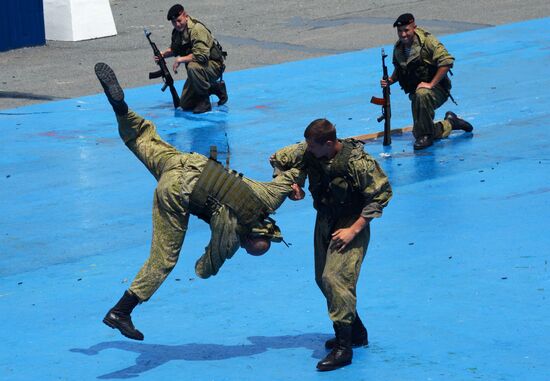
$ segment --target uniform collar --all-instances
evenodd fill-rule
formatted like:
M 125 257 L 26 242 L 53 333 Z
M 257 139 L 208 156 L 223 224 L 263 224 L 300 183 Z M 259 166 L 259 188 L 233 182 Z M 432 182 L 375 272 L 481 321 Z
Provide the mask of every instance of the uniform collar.
M 190 16 L 188 16 L 187 27 L 189 29 L 190 29 L 194 28 L 197 22 L 197 21 Z

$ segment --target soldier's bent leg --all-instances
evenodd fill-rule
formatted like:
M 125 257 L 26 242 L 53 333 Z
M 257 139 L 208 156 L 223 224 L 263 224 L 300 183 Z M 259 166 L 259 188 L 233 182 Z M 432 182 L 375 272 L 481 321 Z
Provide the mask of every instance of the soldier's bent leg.
M 198 96 L 208 96 L 210 87 L 209 70 L 209 66 L 201 64 L 197 62 L 190 62 L 187 67 L 188 82 L 190 82 L 190 86 L 193 90 Z
M 435 139 L 434 122 L 435 110 L 443 104 L 447 100 L 448 96 L 443 90 L 438 87 L 431 89 L 420 88 L 413 94 L 410 95 L 413 120 L 413 135 L 417 138 L 424 136 L 430 136 Z
M 182 175 L 176 170 L 164 172 L 154 193 L 153 214 L 153 235 L 149 257 L 135 278 L 130 287 L 130 291 L 137 295 L 142 302 L 149 299 L 160 286 L 174 267 L 178 259 L 185 235 L 189 218 L 188 210 L 182 205 L 181 199 L 182 185 L 181 181 Z
M 192 109 L 194 113 L 203 113 L 211 110 L 211 105 L 209 97 L 210 89 L 210 84 L 207 69 L 208 69 L 208 65 L 199 64 L 198 62 L 190 62 L 187 66 L 187 74 L 188 78 L 186 84 L 188 87 L 188 93 L 193 95 L 194 100 L 195 98 L 195 104 Z
M 195 113 L 203 113 L 211 110 L 211 105 L 209 97 L 211 90 L 212 83 L 214 83 L 221 74 L 221 70 L 218 64 L 210 61 L 205 64 L 203 64 L 196 62 L 190 62 L 187 67 L 187 72 L 190 89 L 196 94 L 198 101 L 193 111 Z
M 435 109 L 433 93 L 431 90 L 422 88 L 415 91 L 416 92 L 410 96 L 411 102 L 411 108 L 413 119 L 413 134 L 416 139 L 420 138 L 422 136 L 432 136 L 433 138 L 434 132 L 433 119 L 435 115 Z
M 187 79 L 184 84 L 184 86 L 180 98 L 180 107 L 185 111 L 192 111 L 199 101 L 199 97 L 196 93 L 191 87 L 191 83 L 189 79 Z

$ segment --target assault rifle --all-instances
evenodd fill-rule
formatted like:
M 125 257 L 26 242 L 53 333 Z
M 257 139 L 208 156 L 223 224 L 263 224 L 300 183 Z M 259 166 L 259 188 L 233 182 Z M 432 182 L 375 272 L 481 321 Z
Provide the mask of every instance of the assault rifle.
M 151 41 L 150 36 L 152 34 L 145 29 L 144 30 L 145 35 L 151 46 L 153 50 L 154 56 L 158 59 L 157 63 L 160 68 L 158 71 L 149 73 L 149 79 L 153 79 L 157 78 L 162 77 L 164 84 L 160 91 L 165 91 L 167 87 L 169 87 L 173 100 L 174 108 L 178 108 L 180 105 L 180 101 L 179 96 L 174 86 L 174 81 L 167 66 L 166 62 L 164 58 L 155 43 Z
M 384 146 L 391 145 L 391 126 L 390 122 L 391 118 L 390 90 L 390 86 L 388 82 L 386 86 L 383 89 L 383 98 L 372 97 L 370 102 L 374 104 L 382 106 L 382 115 L 376 119 L 379 123 L 384 119 L 384 135 L 383 144 Z M 387 67 L 385 63 L 385 59 L 387 55 L 382 47 L 381 53 L 382 57 L 383 80 L 388 81 L 389 76 Z

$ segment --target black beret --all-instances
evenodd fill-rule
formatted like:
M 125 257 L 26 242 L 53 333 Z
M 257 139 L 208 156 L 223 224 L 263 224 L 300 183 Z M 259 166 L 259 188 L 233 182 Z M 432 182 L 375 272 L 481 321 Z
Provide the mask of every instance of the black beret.
M 177 18 L 184 10 L 184 7 L 180 4 L 175 4 L 177 5 L 173 5 L 169 10 L 167 16 L 167 20 L 170 21 Z
M 393 27 L 398 27 L 411 24 L 412 23 L 415 21 L 414 16 L 410 13 L 406 13 L 401 15 L 400 15 L 395 22 L 394 21 Z

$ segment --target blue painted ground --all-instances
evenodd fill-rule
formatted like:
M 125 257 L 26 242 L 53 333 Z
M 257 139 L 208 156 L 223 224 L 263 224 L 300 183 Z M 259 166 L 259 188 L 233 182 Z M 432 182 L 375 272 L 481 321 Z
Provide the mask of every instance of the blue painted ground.
M 210 237 L 207 225 L 193 218 L 178 266 L 153 299 L 135 310 L 134 322 L 147 335 L 144 342 L 129 341 L 100 323 L 105 312 L 119 298 L 147 256 L 150 236 L 150 209 L 154 180 L 118 139 L 114 116 L 102 94 L 0 112 L 0 126 L 3 137 L 0 159 L 0 380 L 92 380 L 96 379 L 191 380 L 549 380 L 550 292 L 548 216 L 550 211 L 549 131 L 550 43 L 544 31 L 548 18 L 442 37 L 456 59 L 453 93 L 460 106 L 448 104 L 438 111 L 440 117 L 450 107 L 475 125 L 474 134 L 455 134 L 422 153 L 413 153 L 411 134 L 394 138 L 392 147 L 384 150 L 378 140 L 366 147 L 379 160 L 390 177 L 396 193 L 383 217 L 372 224 L 372 239 L 359 286 L 359 310 L 370 330 L 371 346 L 355 351 L 353 365 L 332 373 L 317 373 L 314 365 L 325 353 L 322 342 L 332 334 L 323 298 L 313 282 L 312 235 L 314 214 L 309 197 L 301 203 L 287 202 L 276 216 L 291 247 L 277 246 L 260 259 L 239 252 L 216 277 L 205 281 L 194 277 L 194 263 Z M 268 156 L 278 148 L 301 139 L 304 128 L 313 118 L 326 117 L 336 123 L 341 136 L 355 136 L 378 130 L 378 107 L 368 104 L 371 95 L 379 95 L 379 48 L 346 54 L 226 74 L 230 103 L 202 116 L 172 111 L 169 95 L 159 91 L 159 85 L 127 90 L 127 101 L 136 111 L 155 121 L 162 136 L 180 149 L 207 153 L 210 144 L 231 148 L 231 166 L 254 178 L 269 180 Z M 393 127 L 410 125 L 409 101 L 395 88 L 393 92 Z

